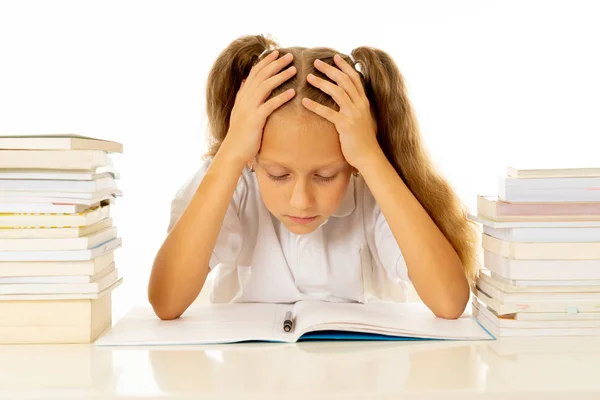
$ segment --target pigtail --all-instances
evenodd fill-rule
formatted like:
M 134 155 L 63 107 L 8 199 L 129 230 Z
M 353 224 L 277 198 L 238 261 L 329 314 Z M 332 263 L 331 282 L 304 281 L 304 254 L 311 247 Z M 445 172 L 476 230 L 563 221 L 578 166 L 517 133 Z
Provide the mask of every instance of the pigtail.
M 358 47 L 351 52 L 352 56 L 357 62 L 363 75 L 365 91 L 369 101 L 372 105 L 378 128 L 377 139 L 384 153 L 399 175 L 445 236 L 450 242 L 460 258 L 469 283 L 473 286 L 477 271 L 477 260 L 478 238 L 474 223 L 467 218 L 467 211 L 451 187 L 435 170 L 422 144 L 419 126 L 407 93 L 404 79 L 392 58 L 386 52 L 370 47 Z
M 259 56 L 268 54 L 268 51 L 277 48 L 278 44 L 269 37 L 261 35 L 246 35 L 235 40 L 219 54 L 208 75 L 206 91 L 206 106 L 210 143 L 207 155 L 214 156 L 217 152 L 228 131 L 230 116 L 235 102 L 235 98 L 243 80 L 248 76 L 253 65 L 259 61 Z

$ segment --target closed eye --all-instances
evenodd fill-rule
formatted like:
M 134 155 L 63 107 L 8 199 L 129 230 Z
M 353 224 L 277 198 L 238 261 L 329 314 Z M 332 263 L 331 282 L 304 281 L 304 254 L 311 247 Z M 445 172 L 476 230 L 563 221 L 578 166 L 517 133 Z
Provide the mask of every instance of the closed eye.
M 288 174 L 278 176 L 269 174 L 266 175 L 272 180 L 275 181 L 282 181 L 286 179 L 290 175 Z M 321 181 L 328 182 L 333 180 L 337 177 L 337 173 L 335 175 L 327 177 L 318 175 L 316 175 L 316 178 Z
M 326 181 L 326 182 L 334 180 L 336 178 L 337 174 L 329 177 L 327 177 L 317 175 L 317 177 L 319 180 Z
M 275 181 L 281 181 L 286 179 L 289 175 L 289 174 L 282 175 L 280 176 L 276 176 L 269 174 L 267 174 L 269 178 Z

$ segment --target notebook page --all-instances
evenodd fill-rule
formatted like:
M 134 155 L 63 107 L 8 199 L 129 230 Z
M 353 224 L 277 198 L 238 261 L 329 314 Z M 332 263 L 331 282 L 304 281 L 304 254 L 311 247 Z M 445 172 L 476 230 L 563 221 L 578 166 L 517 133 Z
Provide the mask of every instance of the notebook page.
M 295 315 L 296 335 L 300 336 L 306 332 L 314 330 L 331 330 L 354 331 L 372 333 L 384 333 L 392 335 L 422 338 L 472 340 L 493 338 L 468 314 L 456 320 L 447 320 L 437 317 L 422 303 L 341 303 L 309 302 L 303 301 L 296 304 Z
M 160 320 L 154 313 L 150 307 L 136 307 L 115 324 L 116 325 L 95 342 L 97 346 L 106 346 L 165 345 L 183 345 L 196 344 L 229 343 L 252 340 L 279 341 L 278 333 L 273 333 L 281 328 L 281 321 L 276 319 L 278 305 L 274 304 L 250 303 L 235 303 L 233 304 L 205 304 L 193 305 L 178 319 L 166 321 Z

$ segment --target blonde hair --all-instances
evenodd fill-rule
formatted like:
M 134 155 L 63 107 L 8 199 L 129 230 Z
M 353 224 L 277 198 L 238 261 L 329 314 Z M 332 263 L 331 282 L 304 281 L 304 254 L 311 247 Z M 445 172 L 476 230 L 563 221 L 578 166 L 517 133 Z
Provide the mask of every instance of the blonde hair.
M 361 67 L 363 85 L 377 123 L 377 139 L 385 155 L 401 178 L 457 252 L 468 280 L 473 285 L 477 270 L 478 236 L 474 223 L 467 218 L 467 211 L 451 187 L 435 169 L 424 148 L 417 120 L 408 97 L 403 77 L 392 58 L 385 52 L 376 48 L 364 46 L 353 49 L 351 55 Z M 338 111 L 339 107 L 331 97 L 307 82 L 305 77 L 310 73 L 335 83 L 314 67 L 314 61 L 318 59 L 337 68 L 333 60 L 334 54 L 339 53 L 350 65 L 354 64 L 350 57 L 327 47 L 308 48 L 300 47 L 281 48 L 272 38 L 261 35 L 247 35 L 234 40 L 218 57 L 209 73 L 206 92 L 206 102 L 210 143 L 207 155 L 212 157 L 216 154 L 228 131 L 230 114 L 234 104 L 237 91 L 253 66 L 271 50 L 277 49 L 281 56 L 291 52 L 294 58 L 291 64 L 297 68 L 297 74 L 272 91 L 270 98 L 294 87 L 296 96 L 282 107 L 304 107 L 299 103 L 304 96 Z

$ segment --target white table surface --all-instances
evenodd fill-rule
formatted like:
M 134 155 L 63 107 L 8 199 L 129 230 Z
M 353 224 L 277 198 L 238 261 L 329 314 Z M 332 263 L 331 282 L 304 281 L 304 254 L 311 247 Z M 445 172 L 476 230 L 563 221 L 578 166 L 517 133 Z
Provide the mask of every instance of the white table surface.
M 93 345 L 40 345 L 0 346 L 0 399 L 37 398 L 69 399 L 74 398 L 138 399 L 149 398 L 313 399 L 318 398 L 353 399 L 422 398 L 443 399 L 500 398 L 519 399 L 600 399 L 600 337 L 577 338 L 503 338 L 495 341 L 467 342 L 422 341 L 416 342 L 302 342 L 294 344 L 255 343 L 183 347 L 128 347 L 100 348 Z

